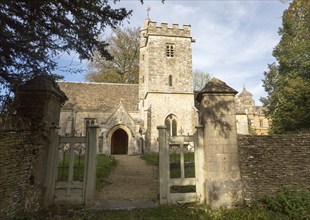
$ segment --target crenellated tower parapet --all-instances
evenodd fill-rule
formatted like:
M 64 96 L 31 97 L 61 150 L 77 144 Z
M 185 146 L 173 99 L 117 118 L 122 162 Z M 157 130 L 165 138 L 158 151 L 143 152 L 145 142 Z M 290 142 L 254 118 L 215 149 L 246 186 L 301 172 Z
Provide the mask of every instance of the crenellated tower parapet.
M 157 22 L 151 21 L 149 21 L 148 26 L 148 33 L 146 34 L 153 35 L 169 36 L 184 37 L 191 37 L 190 34 L 190 30 L 191 26 L 189 25 L 183 25 L 183 28 L 180 28 L 179 25 L 174 23 L 170 28 L 168 25 L 169 24 L 164 22 L 159 26 L 157 26 Z
M 191 25 L 187 24 L 184 24 L 181 29 L 179 25 L 180 24 L 173 23 L 171 27 L 167 24 L 169 23 L 163 22 L 158 27 L 157 22 L 153 21 L 152 21 L 148 18 L 147 18 L 144 23 L 143 27 L 140 31 L 140 37 L 141 47 L 144 47 L 148 37 L 151 36 L 158 36 L 173 37 L 186 38 L 190 38 L 191 42 L 195 42 L 192 38 L 190 33 Z

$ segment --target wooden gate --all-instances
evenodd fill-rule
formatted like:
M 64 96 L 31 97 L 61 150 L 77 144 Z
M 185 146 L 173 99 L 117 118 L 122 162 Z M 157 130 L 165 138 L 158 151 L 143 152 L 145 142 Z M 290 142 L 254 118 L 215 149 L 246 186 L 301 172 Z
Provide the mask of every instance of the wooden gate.
M 46 176 L 46 191 L 44 204 L 46 207 L 55 204 L 69 204 L 90 205 L 94 203 L 94 199 L 96 175 L 96 129 L 98 126 L 93 125 L 88 127 L 86 136 L 76 137 L 78 136 L 66 137 L 62 137 L 58 135 L 58 128 L 51 128 L 50 139 L 47 171 Z
M 204 186 L 204 181 L 205 181 L 203 169 L 204 154 L 203 145 L 203 128 L 197 125 L 195 134 L 193 135 L 169 136 L 164 125 L 157 127 L 159 134 L 159 151 L 160 197 L 160 203 L 163 204 L 177 203 L 177 204 L 197 202 L 198 203 L 205 203 Z

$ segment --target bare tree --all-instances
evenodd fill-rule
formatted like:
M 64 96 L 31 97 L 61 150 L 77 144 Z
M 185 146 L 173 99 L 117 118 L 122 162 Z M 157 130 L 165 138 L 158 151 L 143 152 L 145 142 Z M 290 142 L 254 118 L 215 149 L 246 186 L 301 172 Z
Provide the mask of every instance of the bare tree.
M 194 91 L 200 91 L 211 78 L 211 75 L 209 73 L 198 70 L 195 70 L 193 73 L 193 86 Z

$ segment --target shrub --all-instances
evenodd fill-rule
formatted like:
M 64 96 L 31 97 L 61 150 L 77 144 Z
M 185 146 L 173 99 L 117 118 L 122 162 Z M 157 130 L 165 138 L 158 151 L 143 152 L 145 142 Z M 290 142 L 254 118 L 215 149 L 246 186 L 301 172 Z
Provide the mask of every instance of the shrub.
M 266 205 L 266 209 L 267 208 L 272 211 L 286 215 L 290 218 L 293 219 L 310 219 L 310 191 L 306 190 L 297 190 L 290 188 L 285 188 L 281 190 L 274 196 L 266 196 L 263 201 Z

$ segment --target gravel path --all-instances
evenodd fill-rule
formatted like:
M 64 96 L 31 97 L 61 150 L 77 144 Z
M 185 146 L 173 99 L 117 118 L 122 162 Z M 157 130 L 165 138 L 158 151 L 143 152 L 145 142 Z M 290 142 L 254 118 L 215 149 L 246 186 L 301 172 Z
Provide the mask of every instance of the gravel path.
M 157 204 L 157 199 L 159 192 L 159 187 L 158 172 L 157 167 L 150 166 L 143 160 L 138 156 L 116 155 L 114 156 L 118 163 L 117 167 L 112 171 L 107 180 L 110 184 L 105 187 L 100 191 L 96 193 L 96 201 L 95 205 L 97 208 L 108 209 L 123 209 L 140 208 L 154 206 Z

